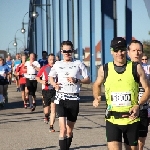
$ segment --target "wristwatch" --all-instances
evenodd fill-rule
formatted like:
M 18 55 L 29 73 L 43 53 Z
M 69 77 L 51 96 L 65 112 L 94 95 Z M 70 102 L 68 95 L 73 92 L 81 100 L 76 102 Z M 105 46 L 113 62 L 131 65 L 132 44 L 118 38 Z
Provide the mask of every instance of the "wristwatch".
M 79 81 L 80 80 L 76 78 L 75 83 L 78 83 Z

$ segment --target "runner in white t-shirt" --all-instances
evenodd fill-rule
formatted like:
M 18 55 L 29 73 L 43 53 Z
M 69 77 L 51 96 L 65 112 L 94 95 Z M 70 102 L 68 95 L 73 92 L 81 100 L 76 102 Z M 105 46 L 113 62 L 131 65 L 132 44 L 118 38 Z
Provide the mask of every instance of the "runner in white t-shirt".
M 27 71 L 27 73 L 23 75 L 26 77 L 26 85 L 28 90 L 29 96 L 30 106 L 32 111 L 34 111 L 36 106 L 35 97 L 36 99 L 35 93 L 37 89 L 37 81 L 36 79 L 37 71 L 41 70 L 40 69 L 40 65 L 37 60 L 36 62 L 35 59 L 35 54 L 33 53 L 31 53 L 29 58 L 31 59 L 28 62 L 27 60 L 24 66 L 26 67 Z
M 63 60 L 61 61 L 56 61 L 49 74 L 50 78 L 50 82 L 56 90 L 56 98 L 54 102 L 57 104 L 57 114 L 58 112 L 60 130 L 59 141 L 60 150 L 68 150 L 71 144 L 73 135 L 73 129 L 75 122 L 76 122 L 79 111 L 79 101 L 80 83 L 89 84 L 90 80 L 89 75 L 85 66 L 80 60 L 73 60 L 72 56 L 73 50 L 73 45 L 71 41 L 63 41 L 61 44 L 61 52 L 63 56 Z M 58 76 L 58 81 L 56 84 L 54 78 Z M 80 78 L 82 73 L 82 75 L 83 79 Z M 66 120 L 67 117 L 67 122 Z

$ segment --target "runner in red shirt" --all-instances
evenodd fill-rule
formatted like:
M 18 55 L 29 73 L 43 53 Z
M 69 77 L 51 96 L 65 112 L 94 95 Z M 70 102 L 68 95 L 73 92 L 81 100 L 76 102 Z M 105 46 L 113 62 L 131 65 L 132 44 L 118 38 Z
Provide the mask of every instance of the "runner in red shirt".
M 26 55 L 22 55 L 21 60 L 21 64 L 17 66 L 16 71 L 17 76 L 19 77 L 19 81 L 20 87 L 22 94 L 22 99 L 24 102 L 24 108 L 27 108 L 27 104 L 26 95 L 25 97 L 26 93 L 25 95 L 26 91 L 25 93 L 26 89 L 26 77 L 25 79 L 24 75 L 26 72 L 25 66 L 24 65 L 26 61 Z
M 44 112 L 45 115 L 44 122 L 48 124 L 49 120 L 49 113 L 50 115 L 50 125 L 49 131 L 51 132 L 55 132 L 54 127 L 53 129 L 53 125 L 55 121 L 56 110 L 55 109 L 55 105 L 54 101 L 56 92 L 52 85 L 51 86 L 48 80 L 48 75 L 51 70 L 51 68 L 53 65 L 55 61 L 55 57 L 54 54 L 50 54 L 48 57 L 48 64 L 42 67 L 39 71 L 36 78 L 37 82 L 41 83 L 42 85 L 42 93 L 43 99 L 42 97 Z M 51 115 L 50 113 L 50 109 L 51 111 Z M 41 79 L 42 76 L 42 81 Z

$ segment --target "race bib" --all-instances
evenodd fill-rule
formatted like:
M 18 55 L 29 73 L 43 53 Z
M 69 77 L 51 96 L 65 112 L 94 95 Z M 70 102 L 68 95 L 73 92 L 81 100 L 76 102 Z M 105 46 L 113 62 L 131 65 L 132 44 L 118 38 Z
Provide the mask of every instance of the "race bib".
M 9 68 L 11 68 L 11 65 L 8 65 Z
M 5 72 L 6 71 L 0 71 L 0 75 L 2 75 L 3 76 Z
M 35 80 L 35 75 L 30 75 L 30 80 Z
M 61 90 L 65 93 L 76 93 L 77 87 L 77 85 L 73 83 L 71 83 L 67 82 L 69 83 L 64 83 L 62 87 L 61 86 Z
M 114 106 L 121 106 L 119 107 L 124 106 L 130 106 L 131 104 L 131 93 L 129 92 L 111 92 L 111 98 L 113 107 Z

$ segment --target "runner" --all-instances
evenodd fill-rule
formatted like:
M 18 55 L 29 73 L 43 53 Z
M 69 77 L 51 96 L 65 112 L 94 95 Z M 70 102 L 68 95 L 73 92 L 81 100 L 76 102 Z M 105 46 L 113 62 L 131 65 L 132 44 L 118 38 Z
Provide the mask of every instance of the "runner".
M 135 62 L 139 62 L 142 66 L 144 70 L 148 80 L 150 80 L 150 68 L 148 64 L 147 65 L 148 59 L 146 55 L 143 55 L 143 45 L 140 41 L 136 40 L 132 40 L 129 44 L 128 49 L 128 54 L 131 59 L 131 61 Z M 139 150 L 143 150 L 145 143 L 146 137 L 147 137 L 149 121 L 148 118 L 148 111 L 149 103 L 148 100 L 145 104 L 140 106 L 140 118 L 139 133 L 138 148 Z M 139 101 L 142 96 L 144 92 L 144 89 L 140 83 L 139 90 Z M 125 140 L 127 140 L 126 138 L 128 137 L 124 136 Z M 127 143 L 127 141 L 124 142 Z
M 10 72 L 11 74 L 11 71 L 9 67 L 5 64 L 4 65 L 4 60 L 1 56 L 0 59 L 0 102 L 3 107 L 3 103 L 5 103 L 3 102 L 8 103 L 8 95 L 7 91 L 8 87 L 8 81 L 7 76 Z
M 47 65 L 48 63 L 47 56 L 47 52 L 46 51 L 42 51 L 42 59 L 39 59 L 38 61 L 41 67 Z
M 73 130 L 79 111 L 79 101 L 80 83 L 89 84 L 90 80 L 89 75 L 85 66 L 80 60 L 73 60 L 72 55 L 74 51 L 72 42 L 70 41 L 63 41 L 61 44 L 61 52 L 63 56 L 63 60 L 59 61 L 56 61 L 51 70 L 49 74 L 50 78 L 50 82 L 53 86 L 57 92 L 56 93 L 56 100 L 54 101 L 57 105 L 57 111 L 59 119 L 60 134 L 59 135 L 59 142 L 60 150 L 69 150 L 69 148 L 71 144 L 73 136 Z M 83 79 L 79 79 L 81 71 L 82 73 Z M 54 78 L 58 77 L 58 82 L 56 83 L 54 79 Z
M 96 107 L 100 104 L 101 98 L 100 94 L 101 92 L 101 86 L 103 82 L 104 82 L 107 107 L 106 112 L 106 134 L 108 145 L 108 150 L 122 150 L 122 134 L 126 135 L 129 147 L 132 150 L 137 150 L 138 139 L 139 121 L 140 119 L 138 118 L 139 114 L 139 105 L 144 104 L 147 100 L 149 96 L 149 91 L 150 91 L 144 71 L 140 64 L 129 61 L 126 60 L 126 53 L 127 55 L 126 46 L 126 40 L 120 37 L 115 37 L 111 42 L 111 53 L 113 57 L 113 62 L 110 62 L 101 66 L 98 71 L 98 76 L 93 86 L 93 95 L 94 97 L 93 106 Z M 142 86 L 145 90 L 144 94 L 143 94 L 138 104 L 138 95 L 139 81 L 141 82 Z
M 14 82 L 16 82 L 17 92 L 20 92 L 20 87 L 18 77 L 16 75 L 16 69 L 19 64 L 21 64 L 20 55 L 18 52 L 16 55 L 16 59 L 13 63 L 13 73 L 15 77 L 16 81 Z
M 55 132 L 54 128 L 53 127 L 55 120 L 55 116 L 56 112 L 55 105 L 54 101 L 56 92 L 52 85 L 49 84 L 48 75 L 55 61 L 55 55 L 53 54 L 49 54 L 48 59 L 48 64 L 42 67 L 38 73 L 36 78 L 37 82 L 38 82 L 42 84 L 42 93 L 43 99 L 42 99 L 44 111 L 45 116 L 44 121 L 44 122 L 48 124 L 49 120 L 49 115 L 51 112 L 50 119 L 50 126 L 49 131 L 51 132 Z M 42 76 L 42 81 L 41 79 Z
M 12 80 L 12 63 L 13 63 L 11 59 L 11 56 L 9 54 L 6 59 L 6 63 L 10 69 L 10 72 L 7 77 L 9 84 L 11 84 Z
M 36 106 L 36 97 L 35 93 L 37 88 L 37 81 L 36 79 L 37 71 L 41 70 L 40 69 L 40 64 L 36 61 L 35 60 L 36 54 L 32 53 L 30 55 L 30 59 L 28 62 L 27 60 L 24 66 L 25 66 L 25 69 L 27 69 L 27 74 L 25 74 L 26 80 L 26 84 L 28 91 L 29 95 L 29 99 L 31 111 L 34 111 Z
M 26 55 L 22 54 L 21 59 L 21 64 L 17 66 L 16 70 L 16 74 L 19 79 L 19 82 L 22 94 L 22 99 L 24 103 L 24 107 L 26 110 L 27 106 L 26 93 L 25 89 L 26 85 L 26 77 L 25 79 L 24 75 L 27 71 L 28 70 L 24 69 L 25 66 L 24 65 L 26 61 Z

